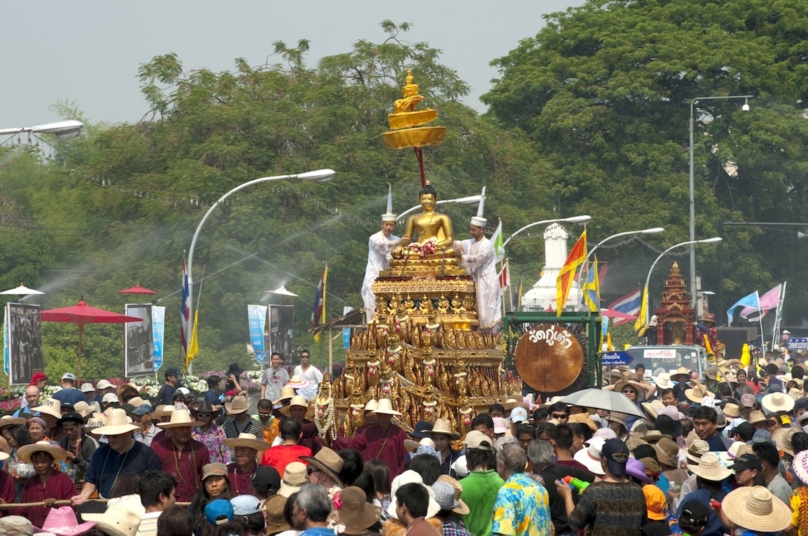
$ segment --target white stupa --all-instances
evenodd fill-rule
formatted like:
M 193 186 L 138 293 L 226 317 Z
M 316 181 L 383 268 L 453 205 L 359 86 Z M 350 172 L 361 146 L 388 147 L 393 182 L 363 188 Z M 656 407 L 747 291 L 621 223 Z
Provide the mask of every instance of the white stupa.
M 556 281 L 560 271 L 568 255 L 568 233 L 559 223 L 553 223 L 545 229 L 544 235 L 545 247 L 545 265 L 540 279 L 530 290 L 523 295 L 521 303 L 523 311 L 544 311 L 556 309 Z M 581 300 L 581 294 L 577 283 L 573 283 L 564 310 L 573 311 L 579 308 L 578 304 Z

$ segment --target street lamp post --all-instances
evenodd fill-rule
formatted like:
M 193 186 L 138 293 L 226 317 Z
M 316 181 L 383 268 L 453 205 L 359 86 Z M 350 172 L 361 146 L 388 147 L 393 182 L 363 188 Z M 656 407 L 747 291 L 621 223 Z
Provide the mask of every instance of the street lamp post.
M 556 223 L 585 223 L 591 220 L 591 216 L 584 215 L 566 218 L 550 219 L 531 223 L 515 231 L 503 244 L 503 248 L 518 234 L 532 227 L 540 225 Z
M 694 106 L 697 101 L 708 100 L 746 99 L 742 109 L 744 111 L 749 111 L 748 99 L 755 97 L 752 95 L 734 95 L 732 96 L 709 96 L 693 98 L 690 102 L 689 137 L 689 227 L 690 257 L 691 308 L 695 309 L 697 292 L 696 275 L 695 245 L 697 242 L 695 239 L 695 212 L 694 189 Z
M 453 203 L 458 204 L 471 205 L 479 203 L 483 197 L 480 195 L 471 196 L 453 199 L 441 200 L 436 201 L 436 205 L 440 205 Z M 416 205 L 397 216 L 396 220 L 402 220 L 406 216 L 412 213 L 421 208 L 421 205 Z
M 12 135 L 23 133 L 31 133 L 52 134 L 61 140 L 66 140 L 78 136 L 84 125 L 80 122 L 75 120 L 62 121 L 29 127 L 0 129 L 0 136 L 7 135 Z
M 186 340 L 190 343 L 192 331 L 193 317 L 193 262 L 195 247 L 200 233 L 206 221 L 213 211 L 227 199 L 232 194 L 251 186 L 266 182 L 279 180 L 290 179 L 308 180 L 318 182 L 327 182 L 331 180 L 336 173 L 330 169 L 321 169 L 313 171 L 297 174 L 266 177 L 253 180 L 242 184 L 232 189 L 220 197 L 207 211 L 198 225 L 193 236 L 188 255 L 187 266 L 188 290 L 188 309 L 190 321 L 186 325 L 186 330 L 185 334 Z
M 652 264 L 647 275 L 644 291 L 646 294 L 650 282 L 650 278 L 656 265 L 666 254 L 674 249 L 688 245 L 693 246 L 696 244 L 707 244 L 720 243 L 723 239 L 720 237 L 714 237 L 712 238 L 694 241 L 683 242 L 670 247 L 661 253 Z M 650 320 L 650 307 L 646 306 L 645 324 L 648 324 Z

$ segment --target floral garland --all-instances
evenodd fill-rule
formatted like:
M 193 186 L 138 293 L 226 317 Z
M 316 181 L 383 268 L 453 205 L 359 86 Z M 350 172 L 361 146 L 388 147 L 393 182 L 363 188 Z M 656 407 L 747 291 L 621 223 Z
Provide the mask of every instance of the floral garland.
M 316 402 L 316 417 L 315 424 L 318 430 L 318 433 L 321 439 L 325 440 L 327 434 L 330 428 L 332 436 L 332 439 L 336 440 L 336 430 L 334 424 L 334 401 L 333 397 L 329 397 L 326 403 L 321 403 L 319 397 Z
M 409 245 L 409 249 L 418 254 L 422 258 L 426 257 L 425 256 L 434 254 L 437 249 L 437 242 L 438 242 L 436 237 L 432 237 L 427 240 L 421 243 L 413 243 Z

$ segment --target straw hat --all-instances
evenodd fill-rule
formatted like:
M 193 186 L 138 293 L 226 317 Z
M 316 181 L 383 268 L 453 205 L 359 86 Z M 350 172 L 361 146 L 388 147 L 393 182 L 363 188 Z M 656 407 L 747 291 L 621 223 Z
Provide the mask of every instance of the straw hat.
M 313 408 L 310 408 L 308 402 L 304 396 L 296 395 L 291 398 L 290 404 L 279 409 L 282 414 L 287 417 L 291 417 L 290 409 L 294 406 L 303 407 L 307 409 L 307 415 L 310 411 L 313 412 Z
M 658 389 L 666 389 L 673 388 L 674 384 L 669 373 L 664 372 L 653 378 L 654 382 Z
M 685 454 L 688 459 L 697 464 L 700 463 L 701 458 L 710 450 L 709 444 L 705 441 L 700 439 L 695 439 L 688 447 Z
M 737 404 L 732 403 L 728 403 L 724 405 L 723 411 L 724 415 L 731 418 L 740 418 L 740 409 Z
M 82 401 L 78 401 L 74 406 L 74 411 L 86 419 L 87 417 L 91 416 L 93 412 L 93 408 L 87 403 Z
M 171 415 L 176 408 L 172 405 L 158 405 L 155 409 L 155 411 L 151 414 L 153 419 L 158 421 L 163 418 Z
M 86 522 L 79 524 L 74 510 L 69 506 L 51 508 L 41 528 L 42 532 L 53 534 L 57 536 L 73 536 L 85 533 L 92 529 L 95 526 L 95 522 Z
M 643 434 L 639 438 L 647 443 L 652 445 L 664 438 L 670 438 L 670 436 L 664 434 L 658 430 L 649 430 Z
M 665 408 L 664 404 L 660 400 L 656 399 L 650 402 L 645 402 L 641 403 L 641 405 L 653 419 L 657 419 L 659 411 Z
M 342 490 L 340 494 L 340 498 L 342 505 L 340 509 L 336 511 L 337 523 L 344 525 L 344 529 L 340 531 L 340 534 L 359 534 L 364 535 L 369 527 L 373 526 L 379 519 L 381 515 L 381 507 L 371 504 L 367 502 L 365 493 L 360 487 L 352 486 Z
M 470 513 L 469 507 L 460 499 L 463 489 L 459 481 L 448 475 L 440 475 L 438 478 L 438 482 L 443 482 L 449 484 L 454 490 L 455 500 L 460 504 L 451 511 L 459 515 L 466 515 Z
M 245 396 L 235 396 L 231 402 L 225 402 L 225 407 L 227 413 L 232 415 L 244 413 L 249 410 L 249 404 Z
M 604 475 L 605 473 L 601 464 L 601 449 L 606 440 L 600 437 L 594 437 L 589 441 L 589 445 L 587 449 L 581 449 L 574 454 L 574 460 L 584 465 L 587 469 L 589 471 L 596 475 Z
M 23 417 L 14 417 L 10 415 L 5 415 L 0 418 L 0 429 L 6 426 L 15 425 L 20 425 L 25 426 L 27 423 L 27 419 Z
M 158 423 L 157 426 L 164 429 L 168 429 L 184 427 L 194 427 L 201 426 L 203 423 L 192 420 L 189 410 L 177 410 L 171 413 L 170 421 L 167 423 Z
M 721 507 L 727 518 L 738 527 L 758 532 L 780 532 L 791 526 L 792 514 L 790 507 L 780 500 L 775 498 L 767 488 L 762 486 L 736 488 L 723 499 Z
M 714 398 L 716 396 L 707 390 L 703 385 L 699 384 L 695 384 L 692 389 L 685 389 L 685 396 L 690 400 L 697 403 L 701 403 L 704 397 Z
M 436 434 L 443 434 L 448 436 L 455 440 L 460 439 L 461 434 L 453 431 L 451 427 L 451 422 L 446 419 L 437 419 L 434 424 L 432 429 L 426 433 L 430 435 Z
M 803 391 L 800 389 L 792 388 L 787 393 L 790 397 L 796 401 L 803 397 Z
M 82 514 L 83 519 L 87 521 L 95 522 L 96 527 L 111 536 L 136 536 L 142 518 L 137 514 L 120 505 L 115 504 L 108 507 L 105 513 L 101 514 Z
M 753 410 L 750 414 L 748 422 L 754 425 L 761 422 L 765 422 L 769 420 L 762 411 L 758 410 Z
M 140 426 L 132 424 L 128 419 L 125 410 L 118 408 L 112 408 L 107 411 L 106 420 L 104 426 L 90 429 L 90 433 L 97 435 L 117 435 L 140 430 Z
M 303 485 L 307 483 L 307 469 L 305 464 L 300 462 L 290 462 L 285 468 L 278 495 L 288 498 L 290 496 L 294 493 L 298 492 Z
M 680 366 L 677 370 L 669 375 L 671 380 L 681 383 L 687 382 L 690 378 L 690 371 L 686 367 Z
M 801 430 L 794 428 L 777 428 L 772 435 L 772 438 L 775 442 L 778 449 L 794 457 L 794 452 L 792 444 L 792 437 Z
M 713 452 L 707 452 L 701 456 L 698 464 L 689 465 L 691 472 L 707 480 L 714 481 L 720 481 L 732 475 L 733 471 L 726 467 L 722 466 L 717 455 Z
M 593 433 L 597 431 L 599 427 L 588 413 L 580 413 L 578 414 L 574 414 L 569 416 L 567 423 L 575 423 L 584 425 L 590 429 Z
M 290 387 L 296 390 L 305 388 L 309 386 L 309 382 L 303 378 L 298 375 L 293 375 L 290 379 L 285 385 L 286 387 Z
M 377 409 L 373 413 L 380 414 L 386 414 L 391 415 L 400 416 L 401 414 L 393 409 L 390 399 L 383 398 L 378 401 Z
M 678 467 L 679 446 L 671 439 L 665 438 L 661 438 L 656 444 L 652 445 L 657 455 L 657 458 L 660 463 L 673 467 Z
M 50 398 L 43 401 L 40 406 L 32 408 L 31 409 L 32 412 L 38 412 L 47 414 L 52 416 L 57 419 L 61 418 L 61 402 L 58 400 Z
M 266 518 L 266 525 L 265 534 L 273 534 L 293 529 L 286 520 L 284 512 L 287 497 L 279 494 L 268 498 L 264 504 L 264 510 Z
M 505 410 L 505 411 L 509 411 L 521 406 L 523 406 L 523 402 L 512 398 L 510 398 L 505 400 L 502 404 Z
M 435 500 L 439 505 L 441 510 L 454 512 L 460 515 L 466 515 L 470 513 L 468 506 L 460 500 L 455 488 L 449 483 L 444 481 L 438 480 L 431 487 L 435 496 Z
M 66 458 L 67 452 L 58 446 L 54 445 L 47 441 L 41 441 L 20 447 L 17 451 L 17 455 L 20 460 L 27 463 L 32 463 L 31 459 L 34 453 L 39 452 L 45 452 L 51 455 L 54 459 L 54 461 L 61 461 Z
M 295 392 L 294 388 L 286 386 L 281 387 L 281 397 L 273 402 L 274 406 L 275 405 L 281 404 L 283 401 L 288 400 L 295 396 Z
M 778 392 L 767 395 L 762 398 L 761 403 L 763 408 L 770 412 L 789 412 L 794 408 L 795 402 L 793 398 Z
M 259 440 L 254 434 L 244 433 L 240 433 L 237 438 L 231 438 L 223 440 L 223 444 L 229 448 L 234 449 L 240 447 L 250 448 L 259 452 L 262 452 L 268 449 L 271 445 L 263 440 Z
M 319 471 L 324 472 L 339 484 L 343 483 L 338 475 L 342 470 L 344 465 L 344 461 L 336 452 L 329 448 L 323 446 L 314 457 L 308 456 L 301 456 L 300 459 L 309 463 L 309 465 Z
M 621 381 L 616 383 L 614 389 L 614 393 L 622 393 L 623 388 L 628 387 L 633 388 L 636 393 L 638 397 L 643 391 L 641 388 L 634 384 L 627 381 Z

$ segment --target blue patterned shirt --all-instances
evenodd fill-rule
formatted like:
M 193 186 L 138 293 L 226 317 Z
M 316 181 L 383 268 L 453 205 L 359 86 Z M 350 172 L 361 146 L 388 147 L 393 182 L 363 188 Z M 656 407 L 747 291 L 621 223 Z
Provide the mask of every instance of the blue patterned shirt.
M 498 493 L 494 507 L 492 533 L 513 536 L 549 536 L 552 529 L 551 517 L 549 507 L 549 498 L 546 489 L 538 484 L 524 473 L 518 473 L 510 476 Z

